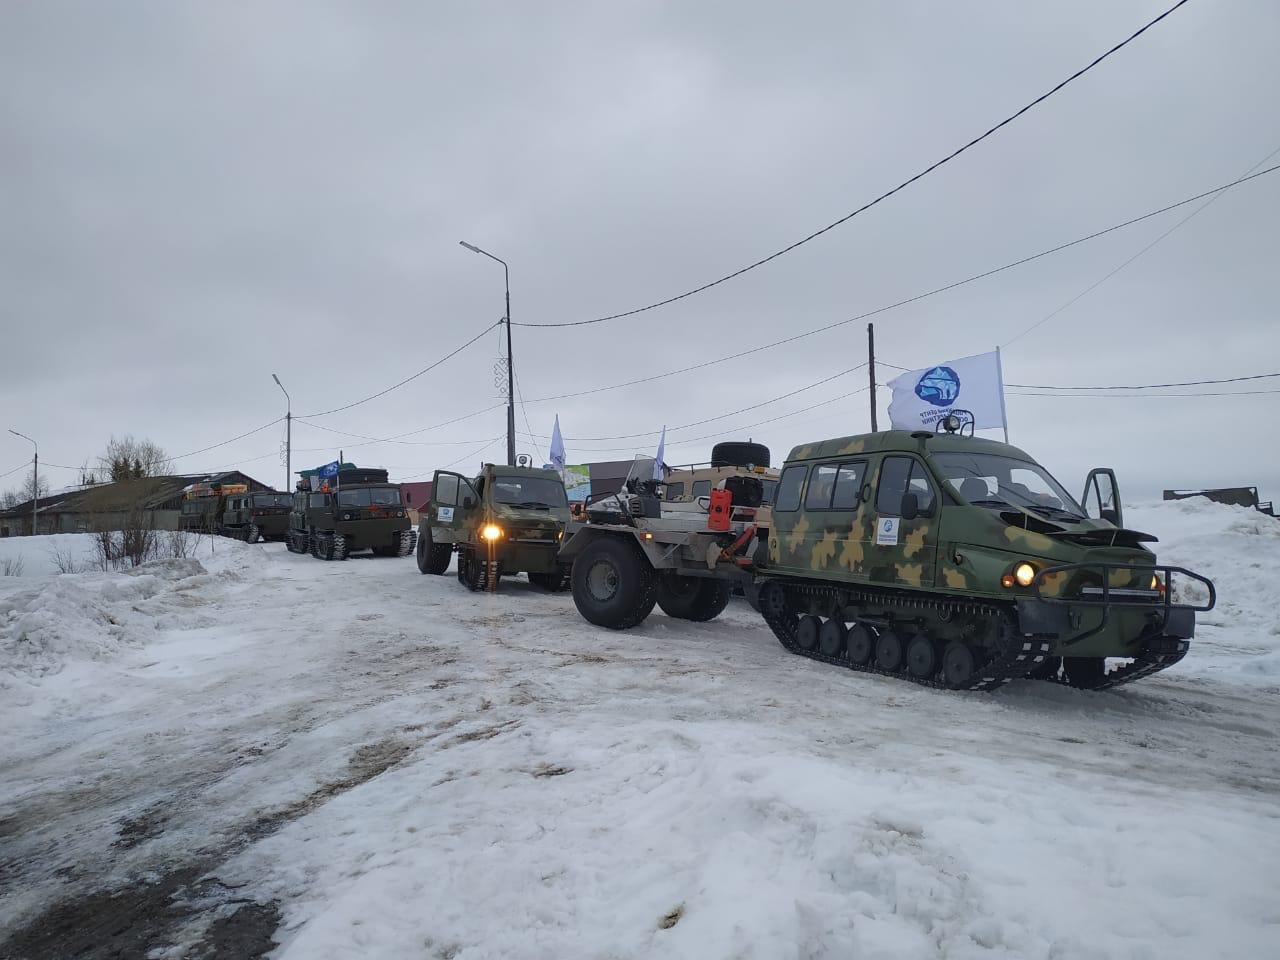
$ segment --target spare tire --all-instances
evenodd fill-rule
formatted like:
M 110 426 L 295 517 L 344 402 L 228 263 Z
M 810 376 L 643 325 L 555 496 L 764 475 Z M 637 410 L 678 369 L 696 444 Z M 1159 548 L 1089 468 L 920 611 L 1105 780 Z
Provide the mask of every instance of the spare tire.
M 713 446 L 711 456 L 711 467 L 735 466 L 739 467 L 756 466 L 767 467 L 771 465 L 769 448 L 762 444 L 751 442 L 722 442 Z

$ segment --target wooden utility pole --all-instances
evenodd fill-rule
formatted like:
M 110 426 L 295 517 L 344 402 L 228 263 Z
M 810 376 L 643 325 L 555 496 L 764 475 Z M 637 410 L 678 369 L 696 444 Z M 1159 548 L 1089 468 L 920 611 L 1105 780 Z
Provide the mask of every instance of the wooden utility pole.
M 876 371 L 875 366 L 874 333 L 874 324 L 869 322 L 867 327 L 868 335 L 868 358 L 870 401 L 870 420 L 872 432 L 878 432 L 877 419 Z

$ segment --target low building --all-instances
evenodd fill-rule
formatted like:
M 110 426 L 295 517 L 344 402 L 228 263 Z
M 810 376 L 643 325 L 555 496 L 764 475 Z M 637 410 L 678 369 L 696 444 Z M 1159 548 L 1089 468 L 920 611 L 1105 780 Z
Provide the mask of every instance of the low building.
M 239 471 L 230 471 L 214 474 L 174 475 L 99 484 L 40 498 L 36 506 L 38 534 L 81 533 L 122 528 L 141 519 L 142 526 L 151 529 L 176 530 L 186 487 L 196 483 L 245 484 L 251 492 L 269 492 L 272 488 Z M 0 514 L 0 536 L 21 536 L 31 534 L 32 503 L 28 501 Z

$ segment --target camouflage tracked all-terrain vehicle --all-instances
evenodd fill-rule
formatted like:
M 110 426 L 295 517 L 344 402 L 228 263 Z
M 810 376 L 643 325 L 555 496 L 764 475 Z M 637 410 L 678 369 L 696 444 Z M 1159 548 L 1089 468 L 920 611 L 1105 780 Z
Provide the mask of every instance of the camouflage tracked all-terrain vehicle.
M 407 516 L 398 485 L 389 483 L 387 470 L 358 468 L 340 470 L 331 486 L 326 482 L 316 485 L 306 478 L 299 482 L 293 501 L 286 540 L 289 551 L 310 554 L 324 560 L 344 560 L 353 552 L 368 550 L 379 556 L 407 556 L 413 552 L 416 535 Z
M 213 534 L 221 532 L 225 510 L 230 498 L 247 493 L 248 487 L 244 484 L 201 483 L 191 484 L 185 491 L 177 522 L 178 529 L 182 531 Z
M 823 441 L 794 448 L 784 467 L 774 507 L 767 558 L 758 558 L 756 583 L 765 620 L 785 647 L 792 652 L 854 669 L 896 675 L 932 686 L 989 689 L 1012 677 L 1034 676 L 1097 690 L 1142 677 L 1173 664 L 1187 654 L 1196 612 L 1213 608 L 1214 585 L 1191 571 L 1160 565 L 1146 545 L 1156 538 L 1125 528 L 1113 472 L 1095 469 L 1086 482 L 1084 509 L 1026 452 L 1004 443 L 964 435 L 964 419 L 951 414 L 936 433 L 892 431 Z
M 241 493 L 227 498 L 222 515 L 220 531 L 223 535 L 255 544 L 258 540 L 284 540 L 288 529 L 292 498 L 289 494 L 276 492 Z
M 417 547 L 417 566 L 423 574 L 444 574 L 456 549 L 458 579 L 471 590 L 495 589 L 501 575 L 527 572 L 530 582 L 556 592 L 564 588 L 568 569 L 557 558 L 570 510 L 563 482 L 555 471 L 530 467 L 485 464 L 479 475 L 470 479 L 454 472 L 438 471 L 434 474 L 431 500 L 420 520 Z

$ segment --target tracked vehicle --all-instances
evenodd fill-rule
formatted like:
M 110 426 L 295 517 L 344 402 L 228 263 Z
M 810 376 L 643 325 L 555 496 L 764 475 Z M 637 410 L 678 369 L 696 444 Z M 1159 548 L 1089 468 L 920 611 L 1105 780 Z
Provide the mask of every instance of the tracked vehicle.
M 230 498 L 247 494 L 248 486 L 243 484 L 209 483 L 202 482 L 191 485 L 185 489 L 176 527 L 181 531 L 212 534 L 221 532 L 224 514 Z
M 1012 678 L 1028 676 L 1094 689 L 1113 687 L 1167 668 L 1186 656 L 1197 612 L 1212 609 L 1216 597 L 1212 582 L 1188 570 L 1159 564 L 1148 546 L 1156 537 L 1125 528 L 1114 472 L 1101 468 L 1088 474 L 1082 506 L 1041 466 L 1018 447 L 973 436 L 972 420 L 955 411 L 940 421 L 936 433 L 892 431 L 822 441 L 793 448 L 781 472 L 766 555 L 756 557 L 756 585 L 764 619 L 787 651 L 836 665 L 956 689 L 991 689 Z
M 290 552 L 306 553 L 323 560 L 344 560 L 353 552 L 370 549 L 376 556 L 407 556 L 413 552 L 416 538 L 402 501 L 399 487 L 389 482 L 386 469 L 339 469 L 331 485 L 328 479 L 315 484 L 308 476 L 299 481 L 290 513 L 286 542 Z
M 564 589 L 569 569 L 557 556 L 571 514 L 563 481 L 554 470 L 534 468 L 525 456 L 517 466 L 485 464 L 474 479 L 447 471 L 435 471 L 431 499 L 419 522 L 416 561 L 421 574 L 444 574 L 456 550 L 458 580 L 473 591 L 496 589 L 502 575 L 526 572 L 531 582 L 554 592 Z

